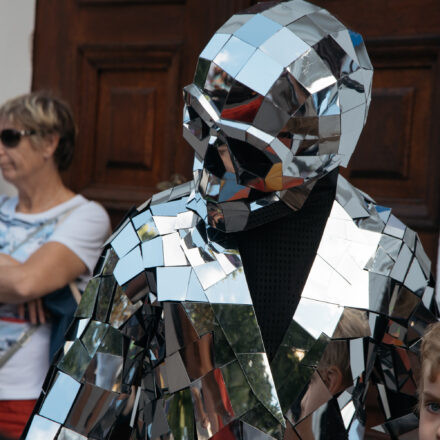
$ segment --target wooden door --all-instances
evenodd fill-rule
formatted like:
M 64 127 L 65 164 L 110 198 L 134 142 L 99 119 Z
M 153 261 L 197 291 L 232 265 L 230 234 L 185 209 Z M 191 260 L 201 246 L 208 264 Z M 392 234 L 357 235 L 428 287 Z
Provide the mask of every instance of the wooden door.
M 78 146 L 73 165 L 64 178 L 72 188 L 105 205 L 115 224 L 128 209 L 156 192 L 158 183 L 170 180 L 175 173 L 191 179 L 192 150 L 181 137 L 182 87 L 191 82 L 197 56 L 213 32 L 231 15 L 255 2 L 247 0 L 37 0 L 33 88 L 53 88 L 72 103 L 80 130 Z M 350 27 L 363 35 L 375 69 L 373 99 L 367 126 L 349 167 L 344 173 L 354 184 L 373 196 L 380 203 L 391 207 L 402 220 L 419 232 L 430 257 L 435 260 L 439 226 L 440 127 L 436 122 L 440 116 L 439 58 L 440 40 L 440 2 L 436 0 L 315 0 L 318 4 L 328 9 Z

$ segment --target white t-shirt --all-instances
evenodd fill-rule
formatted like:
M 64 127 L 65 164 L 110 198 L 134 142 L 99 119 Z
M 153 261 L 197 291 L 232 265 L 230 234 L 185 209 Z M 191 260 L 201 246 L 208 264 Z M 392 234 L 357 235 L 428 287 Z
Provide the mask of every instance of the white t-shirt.
M 26 261 L 32 253 L 44 244 L 51 241 L 62 243 L 77 255 L 86 265 L 88 273 L 81 276 L 77 281 L 78 287 L 83 290 L 92 272 L 101 252 L 101 247 L 110 232 L 110 223 L 108 215 L 102 206 L 86 199 L 80 195 L 76 195 L 71 199 L 45 212 L 34 214 L 23 214 L 15 211 L 18 201 L 16 197 L 9 198 L 4 196 L 0 196 L 0 252 L 10 255 L 21 262 Z M 0 400 L 14 400 L 35 399 L 39 396 L 43 382 L 49 366 L 49 356 L 50 324 L 40 326 L 23 347 L 16 352 L 0 370 Z M 2 305 L 0 309 L 0 320 L 4 324 L 6 319 L 15 318 L 17 307 L 12 305 Z

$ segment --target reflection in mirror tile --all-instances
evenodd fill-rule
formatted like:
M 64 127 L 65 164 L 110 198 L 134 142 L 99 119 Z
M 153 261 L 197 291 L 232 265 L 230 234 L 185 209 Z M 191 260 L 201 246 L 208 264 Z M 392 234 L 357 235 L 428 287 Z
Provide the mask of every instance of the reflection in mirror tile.
M 283 428 L 271 414 L 265 409 L 261 403 L 253 408 L 242 416 L 241 420 L 249 425 L 258 427 L 258 429 L 266 433 L 270 438 L 281 439 L 282 437 Z
M 407 246 L 404 243 L 401 248 L 395 264 L 390 274 L 391 278 L 399 282 L 403 282 L 408 271 L 413 255 Z
M 233 34 L 238 38 L 256 47 L 258 47 L 271 36 L 278 31 L 281 27 L 279 24 L 267 18 L 263 15 L 256 14 L 253 18 L 248 21 L 238 30 Z
M 162 235 L 171 233 L 175 231 L 176 220 L 176 216 L 153 216 L 154 223 L 160 235 L 161 234 Z
M 204 58 L 208 60 L 213 60 L 220 50 L 224 45 L 230 36 L 226 34 L 215 34 L 208 43 L 200 55 L 200 58 Z
M 262 95 L 265 95 L 278 77 L 282 71 L 282 66 L 271 58 L 258 49 L 251 57 L 244 68 L 240 72 L 237 76 L 237 80 L 245 84 Z M 255 71 L 261 71 L 263 68 L 268 75 L 260 76 L 255 75 Z
M 164 307 L 163 312 L 164 316 L 166 351 L 168 356 L 181 348 L 186 346 L 197 340 L 197 333 L 188 316 L 180 304 L 172 303 L 164 303 Z
M 66 427 L 67 427 L 83 435 L 87 436 L 102 417 L 113 404 L 118 394 L 107 391 L 86 383 L 81 390 L 77 397 L 76 402 L 66 421 Z
M 81 341 L 77 339 L 66 353 L 57 364 L 58 368 L 76 380 L 80 381 L 89 364 L 91 357 Z
M 255 47 L 249 44 L 234 36 L 232 36 L 213 61 L 231 76 L 235 77 L 255 50 Z
M 167 357 L 165 365 L 166 369 L 166 373 L 168 381 L 168 389 L 170 393 L 174 393 L 178 391 L 188 387 L 190 383 L 190 380 L 186 371 L 185 366 L 179 353 L 177 352 Z
M 142 251 L 143 263 L 145 268 L 159 267 L 164 265 L 164 259 L 163 250 L 162 237 L 157 237 L 146 242 L 142 243 L 141 247 Z
M 254 352 L 264 352 L 263 343 L 260 330 L 258 326 L 254 310 L 251 305 L 219 304 L 210 303 L 216 317 L 235 353 L 248 353 L 250 348 Z
M 182 249 L 180 243 L 180 237 L 178 233 L 168 234 L 162 237 L 163 245 L 163 252 L 164 264 L 167 266 L 186 266 L 188 262 Z
M 210 304 L 206 303 L 188 302 L 183 305 L 187 313 L 199 336 L 203 336 L 205 334 L 214 330 L 215 325 L 215 317 L 214 313 Z
M 111 242 L 112 246 L 119 258 L 121 258 L 125 255 L 139 243 L 139 239 L 135 231 L 131 222 L 129 222 L 119 233 Z
M 418 236 L 416 236 L 416 241 L 415 252 L 416 258 L 420 265 L 426 277 L 429 278 L 430 274 L 431 266 L 431 262 L 425 252 Z
M 179 392 L 175 393 L 171 400 L 167 402 L 169 405 L 167 417 L 170 429 L 174 438 L 179 438 L 191 440 L 195 439 L 194 434 L 194 416 L 193 418 L 194 409 L 191 398 L 190 390 L 188 388 Z
M 131 302 L 119 286 L 117 286 L 116 292 L 109 319 L 109 322 L 113 327 L 118 328 L 122 326 L 142 305 L 142 304 L 139 300 L 136 304 L 132 304 Z
M 100 282 L 101 278 L 97 277 L 91 279 L 88 283 L 86 289 L 83 294 L 79 305 L 75 313 L 76 317 L 88 318 L 92 317 L 95 306 L 97 296 Z
M 142 272 L 144 268 L 142 258 L 141 251 L 139 246 L 135 248 L 117 262 L 114 272 L 114 276 L 120 286 L 126 283 L 137 275 Z
M 57 440 L 87 440 L 87 437 L 81 435 L 71 430 L 64 427 L 63 427 L 60 432 L 57 438 Z
M 288 29 L 306 43 L 311 46 L 315 45 L 319 41 L 326 36 L 326 32 L 319 27 L 315 25 L 311 19 L 307 15 L 301 18 L 286 26 Z
M 81 340 L 88 352 L 90 356 L 94 356 L 94 355 L 97 350 L 103 339 L 105 334 L 109 327 L 107 324 L 100 322 L 92 321 L 88 326 L 81 339 Z
M 192 343 L 187 345 L 180 351 L 182 359 L 190 380 L 193 381 L 200 378 L 214 369 L 214 340 L 212 334 L 205 334 L 204 336 Z
M 191 267 L 184 266 L 182 267 L 161 267 L 157 268 L 157 276 L 158 298 L 159 301 L 168 301 L 172 300 L 177 301 L 184 301 L 186 297 L 191 271 Z
M 55 440 L 55 437 L 60 427 L 59 424 L 38 415 L 34 415 L 25 439 L 26 440 Z
M 397 238 L 402 239 L 404 235 L 406 227 L 405 226 L 402 222 L 393 215 L 391 215 L 384 230 L 385 234 L 393 236 Z
M 261 45 L 260 48 L 263 52 L 269 55 L 283 67 L 285 67 L 290 64 L 310 48 L 306 43 L 293 33 L 285 28 L 283 28 L 276 33 Z
M 117 262 L 118 258 L 116 254 L 112 248 L 108 248 L 103 265 L 102 271 L 102 275 L 111 275 Z
M 264 407 L 268 409 L 273 416 L 284 426 L 284 420 L 275 385 L 273 381 L 271 370 L 266 353 L 256 353 L 254 354 L 241 354 L 237 356 L 239 362 L 254 393 Z
M 87 382 L 94 384 L 101 388 L 116 392 L 121 392 L 123 359 L 122 357 L 106 353 L 97 352 L 85 373 L 85 378 Z
M 226 425 L 233 420 L 234 416 L 230 401 L 227 392 L 224 380 L 220 370 L 216 369 L 206 375 L 202 378 L 192 383 L 190 387 L 192 399 L 194 407 L 200 408 L 200 412 L 196 413 L 196 426 L 198 439 L 208 439 L 218 432 L 222 426 Z
M 72 404 L 75 399 L 80 387 L 80 383 L 79 383 L 63 372 L 58 372 L 50 389 L 40 410 L 40 415 L 57 422 L 61 424 L 64 423 L 69 412 Z

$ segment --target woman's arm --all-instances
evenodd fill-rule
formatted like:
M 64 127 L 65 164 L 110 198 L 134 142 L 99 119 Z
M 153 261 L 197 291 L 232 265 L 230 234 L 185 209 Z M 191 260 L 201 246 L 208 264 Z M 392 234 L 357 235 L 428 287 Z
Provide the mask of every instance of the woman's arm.
M 49 242 L 42 246 L 27 259 L 24 263 L 20 263 L 11 257 L 5 254 L 0 254 L 0 303 L 15 303 L 19 304 L 25 302 L 38 298 L 47 294 L 66 285 L 74 280 L 80 275 L 86 272 L 87 268 L 83 261 L 72 251 L 66 246 L 57 242 Z
M 29 302 L 19 304 L 18 309 L 18 314 L 21 319 L 25 319 L 27 308 L 29 320 L 32 324 L 46 323 L 46 319 L 42 301 L 39 297 L 38 299 L 29 301 Z M 19 261 L 8 255 L 0 252 L 0 267 L 15 266 L 22 264 Z
M 1 253 L 0 254 L 0 266 L 10 266 L 19 265 L 20 263 L 19 261 L 7 254 Z

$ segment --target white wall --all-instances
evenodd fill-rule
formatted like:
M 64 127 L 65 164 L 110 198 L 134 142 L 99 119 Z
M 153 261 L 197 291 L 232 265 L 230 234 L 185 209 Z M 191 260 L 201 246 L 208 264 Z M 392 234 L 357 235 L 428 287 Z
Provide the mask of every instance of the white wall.
M 31 87 L 32 65 L 32 45 L 35 17 L 35 10 L 36 0 L 0 0 L 0 103 L 17 95 L 30 91 Z M 15 194 L 15 189 L 0 177 L 0 194 Z

